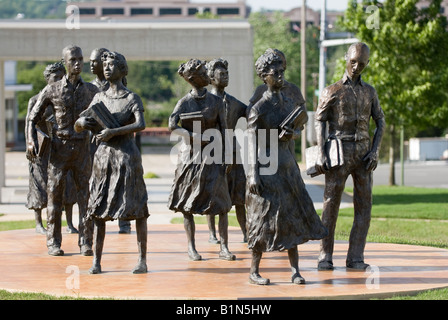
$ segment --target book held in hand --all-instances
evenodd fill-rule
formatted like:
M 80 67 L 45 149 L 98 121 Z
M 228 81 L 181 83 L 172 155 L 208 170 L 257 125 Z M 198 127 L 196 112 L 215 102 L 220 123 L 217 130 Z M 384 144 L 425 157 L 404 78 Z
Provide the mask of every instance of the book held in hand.
M 48 149 L 50 145 L 50 138 L 48 135 L 38 128 L 36 128 L 37 136 L 37 143 L 38 143 L 36 152 L 38 157 L 43 157 L 48 150 Z
M 204 124 L 204 117 L 201 111 L 193 111 L 195 112 L 183 113 L 179 114 L 180 119 L 183 125 L 184 124 L 190 124 L 194 123 L 196 121 L 200 121 L 202 127 Z
M 120 124 L 110 112 L 104 104 L 104 103 L 100 102 L 92 105 L 87 109 L 80 114 L 80 117 L 88 117 L 92 118 L 97 122 L 97 126 L 91 131 L 96 134 L 106 128 L 113 129 L 111 128 L 116 128 L 120 127 Z
M 288 131 L 288 128 L 291 129 L 299 128 L 303 126 L 308 121 L 308 117 L 307 113 L 301 106 L 297 106 L 282 122 L 280 125 L 280 129 L 281 131 L 279 135 L 279 139 L 281 139 L 285 136 Z
M 332 168 L 342 166 L 344 163 L 343 154 L 342 143 L 340 139 L 330 139 L 325 142 L 325 150 L 329 164 L 329 170 Z M 306 173 L 312 177 L 318 176 L 319 174 L 316 169 L 316 165 L 319 160 L 318 158 L 319 154 L 319 147 L 316 145 L 306 149 L 306 155 L 305 153 L 306 161 Z

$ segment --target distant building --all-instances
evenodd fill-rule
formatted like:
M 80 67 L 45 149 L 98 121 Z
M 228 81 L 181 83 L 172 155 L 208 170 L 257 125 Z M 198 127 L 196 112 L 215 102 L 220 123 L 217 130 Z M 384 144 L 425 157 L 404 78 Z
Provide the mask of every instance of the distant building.
M 17 66 L 17 61 L 4 61 L 5 75 L 4 73 L 5 87 L 5 111 L 6 143 L 8 147 L 13 147 L 23 143 L 24 139 L 24 121 L 19 121 L 18 116 L 18 104 L 16 96 L 16 93 L 20 91 L 28 91 L 32 90 L 32 84 L 17 84 L 17 74 L 16 70 Z
M 194 18 L 197 13 L 204 13 L 209 12 L 220 17 L 239 18 L 247 18 L 251 9 L 246 4 L 245 0 L 237 0 L 233 2 L 214 3 L 202 2 L 186 0 L 171 0 L 167 1 L 159 0 L 98 0 L 89 2 L 70 2 L 66 5 L 74 5 L 78 7 L 80 11 L 80 19 L 104 19 L 108 18 L 115 19 L 166 19 L 179 18 L 183 19 Z
M 301 26 L 301 14 L 302 8 L 298 7 L 284 13 L 284 16 L 291 21 L 292 29 L 297 31 Z M 320 26 L 321 15 L 320 11 L 316 11 L 306 6 L 306 19 L 307 25 Z M 344 15 L 344 12 L 334 11 L 326 11 L 326 18 L 327 30 L 331 31 L 331 30 L 335 25 L 338 18 Z
M 431 137 L 427 138 L 411 138 L 409 141 L 409 160 L 414 161 L 441 160 L 448 160 L 447 154 L 448 150 L 448 137 Z
M 448 17 L 448 0 L 443 0 L 441 4 L 441 8 L 440 13 Z M 417 3 L 417 7 L 421 9 L 421 8 L 425 8 L 429 7 L 431 1 L 427 0 L 422 0 Z

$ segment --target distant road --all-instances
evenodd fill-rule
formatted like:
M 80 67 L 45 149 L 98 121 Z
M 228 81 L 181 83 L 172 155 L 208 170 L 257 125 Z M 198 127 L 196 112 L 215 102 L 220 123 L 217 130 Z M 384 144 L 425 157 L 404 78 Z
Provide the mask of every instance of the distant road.
M 435 188 L 448 188 L 448 162 L 440 161 L 427 161 L 429 162 L 409 163 L 405 163 L 404 168 L 404 185 L 409 186 Z M 389 164 L 380 164 L 374 172 L 374 185 L 388 185 L 389 181 Z M 396 173 L 396 184 L 401 185 L 401 166 L 398 162 L 395 167 Z M 324 181 L 323 175 L 312 179 L 323 183 Z M 353 186 L 352 179 L 350 176 L 347 180 L 346 186 Z

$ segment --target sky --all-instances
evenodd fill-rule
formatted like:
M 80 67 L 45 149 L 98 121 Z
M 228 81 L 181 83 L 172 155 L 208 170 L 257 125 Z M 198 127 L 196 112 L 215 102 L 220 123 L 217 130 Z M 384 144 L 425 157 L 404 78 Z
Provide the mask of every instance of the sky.
M 283 10 L 287 11 L 294 8 L 302 6 L 302 0 L 246 0 L 246 2 L 252 9 L 252 11 L 258 11 L 262 8 L 266 9 L 279 10 Z M 333 10 L 344 11 L 347 7 L 348 0 L 327 0 L 327 10 Z M 315 10 L 320 10 L 322 6 L 322 0 L 307 0 L 306 5 L 310 7 Z
M 258 11 L 262 8 L 272 10 L 281 10 L 288 11 L 293 8 L 300 7 L 302 6 L 302 0 L 246 0 L 247 5 L 251 6 L 253 12 Z M 327 10 L 331 10 L 344 11 L 347 9 L 348 0 L 327 0 Z M 307 0 L 307 6 L 315 10 L 320 10 L 322 5 L 322 0 Z M 192 2 L 229 2 L 231 3 L 237 1 L 235 0 L 192 0 Z

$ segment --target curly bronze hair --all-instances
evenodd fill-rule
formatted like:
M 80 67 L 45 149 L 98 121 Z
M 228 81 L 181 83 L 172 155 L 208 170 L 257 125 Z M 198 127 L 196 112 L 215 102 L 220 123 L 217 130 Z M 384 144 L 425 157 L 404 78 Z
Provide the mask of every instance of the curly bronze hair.
M 181 64 L 178 69 L 178 74 L 185 79 L 187 79 L 193 74 L 200 70 L 202 66 L 203 66 L 207 63 L 197 59 L 191 59 L 187 62 Z
M 221 58 L 216 58 L 218 59 L 214 59 L 207 63 L 206 67 L 207 69 L 208 75 L 211 79 L 212 78 L 214 77 L 214 73 L 216 69 L 216 68 L 221 67 L 225 69 L 226 70 L 228 70 L 228 61 Z
M 258 58 L 255 64 L 255 68 L 258 76 L 262 79 L 266 73 L 271 65 L 279 63 L 283 66 L 285 61 L 284 56 L 282 58 L 282 54 L 280 54 L 275 50 L 271 49 L 267 49 L 265 53 Z
M 51 74 L 56 72 L 59 71 L 64 72 L 62 73 L 66 74 L 66 70 L 64 64 L 62 62 L 58 62 L 49 65 L 48 64 L 43 73 L 45 80 L 46 78 L 47 82 Z

